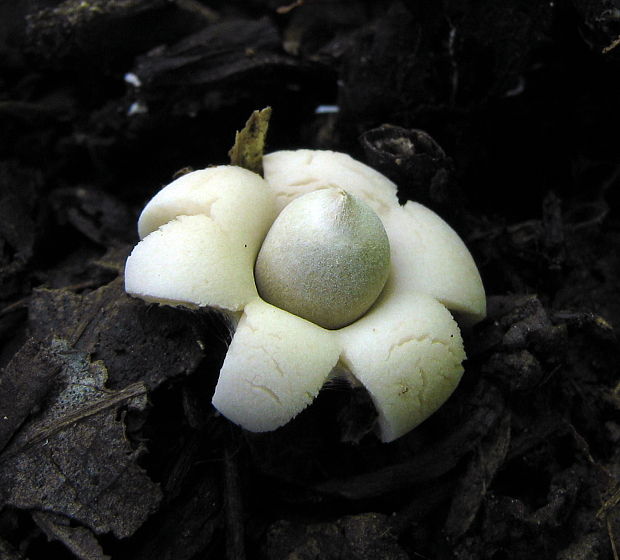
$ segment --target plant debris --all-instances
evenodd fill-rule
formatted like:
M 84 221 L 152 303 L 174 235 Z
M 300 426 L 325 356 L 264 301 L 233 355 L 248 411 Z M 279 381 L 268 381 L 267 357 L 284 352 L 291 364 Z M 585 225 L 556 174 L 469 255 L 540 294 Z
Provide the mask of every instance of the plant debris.
M 50 353 L 60 362 L 60 369 L 50 390 L 43 411 L 23 426 L 3 452 L 0 467 L 4 503 L 20 509 L 51 511 L 77 522 L 100 534 L 110 532 L 120 538 L 129 536 L 143 523 L 147 515 L 155 509 L 160 499 L 159 489 L 135 462 L 142 449 L 132 449 L 126 438 L 124 424 L 118 416 L 120 407 L 141 410 L 146 406 L 146 386 L 138 382 L 119 391 L 106 391 L 105 386 L 107 373 L 101 362 L 91 362 L 86 354 L 70 347 L 65 340 L 57 339 L 50 343 Z M 50 531 L 58 537 L 59 533 L 47 527 Z M 48 519 L 50 525 L 56 524 Z
M 262 110 L 253 112 L 242 130 L 237 132 L 235 138 L 235 142 L 229 153 L 230 161 L 231 165 L 243 167 L 261 175 L 263 174 L 263 167 L 262 163 L 269 121 L 271 114 L 271 108 L 268 107 Z

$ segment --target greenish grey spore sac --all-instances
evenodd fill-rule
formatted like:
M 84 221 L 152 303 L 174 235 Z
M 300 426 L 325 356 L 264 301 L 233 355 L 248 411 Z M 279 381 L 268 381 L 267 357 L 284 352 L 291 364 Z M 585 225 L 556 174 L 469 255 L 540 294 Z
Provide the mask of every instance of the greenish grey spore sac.
M 390 249 L 388 237 L 381 221 L 372 209 L 359 199 L 339 188 L 330 187 L 303 195 L 287 205 L 274 222 L 263 243 L 255 264 L 255 278 L 259 293 L 265 301 L 328 329 L 336 329 L 348 325 L 363 315 L 378 298 L 388 277 L 390 265 Z

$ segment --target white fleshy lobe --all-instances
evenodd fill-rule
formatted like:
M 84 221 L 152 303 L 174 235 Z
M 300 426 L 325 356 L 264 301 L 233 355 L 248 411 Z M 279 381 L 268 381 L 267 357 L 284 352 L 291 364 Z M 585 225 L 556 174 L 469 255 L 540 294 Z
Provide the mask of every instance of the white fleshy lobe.
M 405 293 L 394 294 L 387 291 L 369 313 L 351 325 L 337 331 L 343 348 L 341 362 L 367 389 L 377 410 L 381 441 L 389 442 L 399 438 L 422 422 L 442 405 L 458 385 L 463 371 L 462 362 L 466 358 L 458 326 L 445 307 L 429 296 L 423 294 Z
M 247 243 L 250 250 L 257 252 L 263 239 L 276 215 L 275 198 L 271 189 L 264 179 L 252 172 L 236 166 L 220 166 L 187 173 L 160 190 L 149 202 L 144 209 L 139 219 L 138 226 L 139 236 L 143 238 L 163 225 L 181 215 L 206 215 L 225 233 L 232 239 L 236 237 Z
M 386 177 L 377 171 L 343 153 L 329 151 L 300 149 L 292 151 L 287 150 L 275 152 L 265 155 L 263 160 L 264 176 L 275 192 L 279 211 L 296 197 L 317 190 L 332 187 L 338 187 L 360 198 L 380 215 L 398 205 L 396 185 Z
M 390 241 L 392 269 L 388 284 L 398 297 L 402 294 L 417 292 L 425 293 L 436 298 L 457 315 L 462 326 L 470 326 L 482 320 L 486 313 L 486 298 L 481 278 L 472 256 L 459 236 L 447 223 L 431 210 L 417 203 L 409 201 L 402 207 L 393 210 L 381 217 Z
M 139 242 L 127 260 L 125 270 L 125 289 L 127 293 L 150 302 L 191 307 L 211 307 L 231 311 L 241 311 L 246 303 L 257 297 L 253 274 L 253 265 L 257 250 L 251 248 L 256 238 L 246 231 L 246 237 L 225 233 L 212 219 L 204 215 L 185 216 L 181 215 L 152 232 Z
M 215 408 L 230 420 L 248 430 L 255 432 L 271 431 L 287 423 L 311 403 L 317 395 L 325 380 L 338 361 L 340 351 L 336 338 L 333 333 L 258 299 L 248 304 L 238 325 L 221 370 L 213 401 Z

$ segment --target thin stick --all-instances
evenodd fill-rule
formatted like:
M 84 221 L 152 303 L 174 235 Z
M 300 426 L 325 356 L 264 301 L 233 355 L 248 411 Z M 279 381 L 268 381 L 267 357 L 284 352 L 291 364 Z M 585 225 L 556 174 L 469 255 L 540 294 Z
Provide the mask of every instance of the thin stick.
M 230 448 L 226 448 L 224 459 L 225 499 L 225 510 L 227 530 L 226 551 L 228 560 L 245 560 L 244 528 L 243 517 L 243 511 L 238 468 L 234 453 Z

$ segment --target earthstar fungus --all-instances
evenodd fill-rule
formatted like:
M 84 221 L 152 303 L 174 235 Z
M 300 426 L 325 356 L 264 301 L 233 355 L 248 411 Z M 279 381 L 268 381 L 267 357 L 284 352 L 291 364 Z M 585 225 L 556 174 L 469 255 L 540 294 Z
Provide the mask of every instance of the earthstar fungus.
M 125 287 L 128 294 L 151 302 L 195 308 L 212 307 L 230 315 L 238 323 L 220 373 L 212 404 L 228 419 L 251 431 L 270 431 L 287 423 L 313 401 L 332 371 L 346 369 L 367 388 L 378 413 L 378 434 L 386 443 L 402 436 L 440 408 L 461 379 L 465 355 L 460 331 L 451 311 L 464 326 L 474 324 L 485 316 L 485 295 L 480 276 L 471 255 L 457 234 L 436 213 L 412 201 L 399 205 L 396 185 L 373 169 L 340 152 L 299 150 L 274 152 L 263 157 L 264 177 L 236 166 L 221 166 L 188 173 L 161 190 L 145 207 L 137 224 L 141 239 L 126 262 Z

